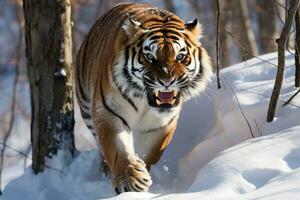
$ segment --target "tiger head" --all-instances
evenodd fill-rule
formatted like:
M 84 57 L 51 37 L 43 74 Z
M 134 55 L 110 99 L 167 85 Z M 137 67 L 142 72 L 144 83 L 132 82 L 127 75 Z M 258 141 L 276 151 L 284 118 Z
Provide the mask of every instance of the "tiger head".
M 122 76 L 121 80 L 118 85 L 128 96 L 139 97 L 146 97 L 150 106 L 158 108 L 167 109 L 178 106 L 178 105 L 203 91 L 210 77 L 211 71 L 211 67 L 210 60 L 206 52 L 201 46 L 199 42 L 200 34 L 200 26 L 197 20 L 185 23 L 176 15 L 168 13 L 168 15 L 164 15 L 160 14 L 159 18 L 148 19 L 142 22 L 129 17 L 122 27 L 128 35 L 123 55 L 124 67 L 116 73 L 118 77 Z

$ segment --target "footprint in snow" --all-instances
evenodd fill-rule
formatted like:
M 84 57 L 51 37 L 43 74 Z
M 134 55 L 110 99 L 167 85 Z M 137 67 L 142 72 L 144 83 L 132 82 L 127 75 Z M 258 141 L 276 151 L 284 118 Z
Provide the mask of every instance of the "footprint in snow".
M 295 169 L 300 167 L 300 148 L 298 147 L 293 149 L 283 158 L 283 159 L 291 169 Z
M 248 182 L 256 187 L 256 189 L 257 189 L 265 185 L 268 181 L 277 176 L 281 173 L 281 171 L 273 169 L 263 168 L 265 169 L 259 169 L 247 170 L 243 172 L 241 174 L 244 179 Z

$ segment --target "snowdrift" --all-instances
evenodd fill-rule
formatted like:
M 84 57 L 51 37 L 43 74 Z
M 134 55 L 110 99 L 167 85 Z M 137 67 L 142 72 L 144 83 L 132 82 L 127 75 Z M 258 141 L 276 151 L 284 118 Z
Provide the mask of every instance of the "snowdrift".
M 287 54 L 285 78 L 274 122 L 266 124 L 266 114 L 276 72 L 277 54 L 272 53 L 227 68 L 221 71 L 222 90 L 217 91 L 214 78 L 204 94 L 188 102 L 184 106 L 174 138 L 157 165 L 152 168 L 151 172 L 154 182 L 149 193 L 126 193 L 116 196 L 111 187 L 110 180 L 104 177 L 99 170 L 99 158 L 94 139 L 84 127 L 82 122 L 77 123 L 76 134 L 76 144 L 81 150 L 70 166 L 59 166 L 59 160 L 65 155 L 61 154 L 48 165 L 51 165 L 45 172 L 37 176 L 32 174 L 29 166 L 21 177 L 22 167 L 18 165 L 8 166 L 4 172 L 4 187 L 2 199 L 38 199 L 43 200 L 58 199 L 118 199 L 211 199 L 296 199 L 300 194 L 300 101 L 300 96 L 296 97 L 291 103 L 284 107 L 280 106 L 298 89 L 293 88 L 294 80 L 294 59 L 292 55 Z M 18 147 L 18 141 L 13 144 Z

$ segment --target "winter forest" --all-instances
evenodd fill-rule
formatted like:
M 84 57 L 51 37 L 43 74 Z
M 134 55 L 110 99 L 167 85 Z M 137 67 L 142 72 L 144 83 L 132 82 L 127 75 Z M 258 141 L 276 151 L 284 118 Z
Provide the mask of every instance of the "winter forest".
M 130 3 L 149 4 L 169 12 L 163 12 L 160 17 L 171 11 L 185 22 L 175 22 L 184 29 L 184 34 L 175 33 L 171 36 L 180 49 L 173 66 L 176 72 L 176 67 L 185 63 L 195 63 L 195 71 L 203 73 L 198 83 L 194 83 L 193 88 L 199 87 L 199 94 L 185 100 L 183 89 L 168 89 L 180 84 L 182 76 L 169 77 L 172 71 L 160 81 L 160 73 L 168 72 L 166 67 L 148 82 L 152 85 L 158 83 L 167 90 L 143 89 L 141 93 L 147 91 L 145 105 L 127 88 L 134 80 L 135 73 L 144 73 L 142 67 L 150 65 L 161 66 L 158 54 L 136 52 L 131 42 L 138 36 L 146 37 L 151 28 L 137 32 L 146 24 L 127 13 L 120 25 L 120 30 L 115 28 L 118 14 L 112 15 L 107 14 L 118 5 L 129 1 L 117 0 L 0 0 L 0 199 L 8 200 L 38 200 L 137 199 L 214 199 L 218 200 L 247 199 L 298 199 L 300 194 L 300 59 L 299 55 L 300 37 L 300 0 L 131 0 Z M 192 47 L 188 44 L 184 49 L 176 36 L 191 38 L 200 23 L 201 37 L 195 37 L 200 46 L 189 56 Z M 95 82 L 94 58 L 102 64 L 111 62 L 112 78 L 104 75 Z M 133 72 L 121 68 L 128 79 L 122 78 L 118 86 L 118 65 L 126 68 L 131 63 Z M 75 73 L 84 72 L 87 65 L 91 66 L 87 81 Z M 154 139 L 161 131 L 165 134 L 161 144 Z M 183 101 L 178 115 L 170 116 L 164 112 L 172 113 Z M 119 44 L 120 52 L 111 54 L 123 37 L 128 38 Z M 162 38 L 166 39 L 170 31 L 165 24 Z M 185 83 L 197 79 L 187 72 Z M 150 127 L 137 135 L 135 127 Z M 111 48 L 106 48 L 104 40 L 115 42 Z M 153 108 L 160 109 L 156 118 L 151 115 Z M 146 85 L 148 75 L 142 75 L 141 84 Z M 202 48 L 206 50 L 211 62 L 205 60 Z M 94 100 L 86 98 L 87 91 L 92 91 Z M 124 52 L 124 65 L 121 58 L 109 61 Z M 116 85 L 103 87 L 104 79 Z M 105 20 L 111 23 L 106 30 L 102 27 Z M 110 90 L 119 92 L 118 96 L 110 97 Z M 155 147 L 148 153 L 145 149 L 151 148 L 153 142 Z M 79 49 L 84 44 L 88 50 Z M 137 114 L 141 107 L 144 114 Z M 138 80 L 132 90 L 138 88 Z M 98 34 L 108 32 L 103 37 Z M 129 107 L 136 111 L 133 115 Z M 153 24 L 160 22 L 158 17 Z M 95 39 L 89 38 L 95 33 Z M 187 52 L 180 55 L 182 49 Z M 128 129 L 128 135 L 122 136 Z M 81 86 L 86 81 L 87 86 Z M 85 104 L 91 102 L 90 107 Z M 157 160 L 152 162 L 154 156 Z

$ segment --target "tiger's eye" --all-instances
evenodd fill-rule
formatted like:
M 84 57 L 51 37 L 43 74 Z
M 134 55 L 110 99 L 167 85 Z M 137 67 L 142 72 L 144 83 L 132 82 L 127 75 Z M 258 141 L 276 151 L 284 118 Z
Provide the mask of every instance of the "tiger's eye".
M 183 54 L 179 54 L 176 56 L 176 60 L 180 61 L 184 59 L 185 57 L 185 55 Z
M 154 57 L 151 53 L 147 53 L 149 54 L 145 54 L 146 59 L 150 61 L 151 63 L 153 61 Z

